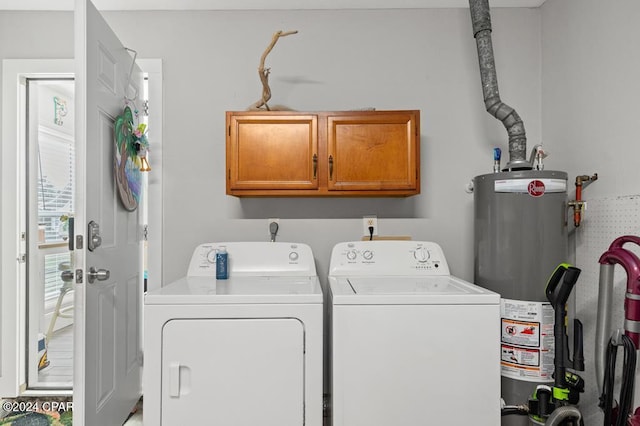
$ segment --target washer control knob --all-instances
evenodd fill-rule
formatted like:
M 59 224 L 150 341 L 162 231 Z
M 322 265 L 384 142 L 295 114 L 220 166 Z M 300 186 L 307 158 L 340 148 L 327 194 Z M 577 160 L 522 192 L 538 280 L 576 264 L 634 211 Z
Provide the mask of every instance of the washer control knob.
M 430 257 L 430 254 L 428 250 L 427 250 L 423 247 L 418 247 L 414 252 L 414 257 L 418 262 L 423 263 L 428 261 Z
M 299 254 L 296 252 L 294 251 L 289 254 L 289 259 L 292 261 L 297 261 L 299 258 Z
M 357 255 L 356 251 L 355 250 L 351 250 L 347 252 L 346 256 L 348 260 L 355 260 Z
M 371 260 L 372 259 L 374 254 L 373 252 L 369 250 L 365 250 L 363 253 L 363 255 L 364 259 L 369 260 Z
M 212 249 L 207 253 L 206 257 L 208 262 L 214 264 L 216 263 L 216 249 Z

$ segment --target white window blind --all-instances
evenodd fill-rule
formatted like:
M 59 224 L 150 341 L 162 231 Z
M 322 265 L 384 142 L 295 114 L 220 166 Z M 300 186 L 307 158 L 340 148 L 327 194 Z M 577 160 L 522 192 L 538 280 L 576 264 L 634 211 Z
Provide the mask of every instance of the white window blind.
M 67 222 L 61 220 L 61 217 L 71 215 L 74 210 L 74 164 L 75 158 L 74 145 L 71 141 L 49 135 L 43 132 L 39 132 L 38 167 L 38 222 L 40 227 L 44 227 L 45 238 L 43 242 L 48 243 L 65 241 L 68 237 L 67 228 Z
M 73 214 L 74 208 L 74 191 L 75 147 L 72 140 L 53 134 L 45 129 L 38 132 L 38 176 L 37 187 L 38 209 L 38 222 L 40 229 L 44 228 L 44 243 L 54 243 L 63 242 L 68 239 L 68 222 L 60 219 Z M 53 301 L 57 298 L 64 283 L 61 279 L 61 264 L 68 264 L 71 256 L 67 253 L 45 254 L 44 259 L 44 296 L 45 302 Z

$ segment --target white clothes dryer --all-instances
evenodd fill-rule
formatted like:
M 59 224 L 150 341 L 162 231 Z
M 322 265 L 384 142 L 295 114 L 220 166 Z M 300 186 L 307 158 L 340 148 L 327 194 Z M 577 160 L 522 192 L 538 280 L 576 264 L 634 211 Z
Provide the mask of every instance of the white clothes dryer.
M 148 426 L 204 425 L 263 426 L 321 426 L 323 419 L 323 296 L 316 272 L 314 258 L 310 247 L 304 244 L 277 242 L 229 242 L 202 244 L 195 249 L 186 277 L 144 295 L 144 322 L 143 421 Z M 215 255 L 222 245 L 227 248 L 229 279 L 217 281 Z
M 337 244 L 332 251 L 329 276 L 330 299 L 330 381 L 332 424 L 338 426 L 492 425 L 500 425 L 500 354 L 499 350 L 500 298 L 498 294 L 450 275 L 449 268 L 441 248 L 434 242 L 396 241 L 357 241 Z

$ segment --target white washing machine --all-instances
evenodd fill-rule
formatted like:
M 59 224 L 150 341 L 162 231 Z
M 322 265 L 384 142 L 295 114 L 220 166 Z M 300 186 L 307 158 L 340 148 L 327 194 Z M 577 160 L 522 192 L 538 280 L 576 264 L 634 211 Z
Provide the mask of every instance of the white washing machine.
M 500 420 L 500 295 L 452 276 L 441 248 L 433 242 L 393 241 L 359 241 L 336 244 L 332 252 L 329 275 L 331 344 L 330 349 L 332 426 L 500 425 Z
M 201 425 L 250 426 L 321 426 L 323 418 L 323 297 L 310 247 L 304 244 L 277 242 L 229 242 L 199 245 L 193 254 L 186 277 L 145 295 L 143 399 L 144 425 L 152 426 Z M 228 280 L 215 280 L 215 252 L 221 246 L 227 247 L 229 276 Z

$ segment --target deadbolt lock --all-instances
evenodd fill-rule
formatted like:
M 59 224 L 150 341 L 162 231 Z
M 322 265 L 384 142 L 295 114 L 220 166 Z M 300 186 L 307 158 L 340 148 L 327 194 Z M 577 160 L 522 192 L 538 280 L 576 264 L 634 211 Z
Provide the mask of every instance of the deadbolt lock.
M 97 248 L 102 244 L 102 238 L 100 234 L 99 224 L 93 221 L 88 222 L 88 238 L 87 247 L 89 251 L 93 251 Z

